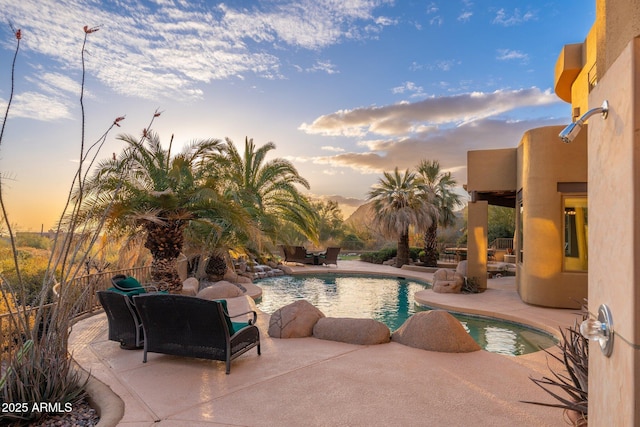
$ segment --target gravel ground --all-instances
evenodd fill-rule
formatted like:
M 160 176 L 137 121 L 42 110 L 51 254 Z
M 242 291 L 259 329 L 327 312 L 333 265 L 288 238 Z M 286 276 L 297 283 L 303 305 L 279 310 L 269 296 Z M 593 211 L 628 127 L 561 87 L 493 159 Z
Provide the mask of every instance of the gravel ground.
M 74 404 L 71 412 L 60 414 L 52 414 L 36 422 L 29 424 L 29 427 L 93 427 L 98 423 L 99 417 L 95 410 L 90 406 L 86 400 L 81 401 L 81 402 Z

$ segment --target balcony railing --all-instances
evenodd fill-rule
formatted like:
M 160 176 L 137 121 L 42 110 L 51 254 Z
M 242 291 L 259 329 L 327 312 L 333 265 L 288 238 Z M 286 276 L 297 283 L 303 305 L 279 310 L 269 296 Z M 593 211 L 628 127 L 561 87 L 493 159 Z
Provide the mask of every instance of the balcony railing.
M 513 243 L 514 239 L 512 238 L 496 238 L 489 246 L 490 248 L 496 250 L 502 250 L 513 249 Z
M 69 282 L 70 289 L 65 290 L 66 297 L 75 298 L 73 322 L 92 314 L 102 309 L 95 292 L 111 287 L 111 277 L 117 274 L 129 275 L 137 278 L 142 283 L 150 282 L 150 267 L 139 267 L 135 268 L 104 272 L 79 277 Z M 15 320 L 17 315 L 30 320 L 30 327 L 32 327 L 38 307 L 27 307 L 18 312 L 8 313 L 0 313 L 0 366 L 5 366 L 8 359 L 22 344 L 23 338 L 27 333 Z M 57 303 L 55 302 L 42 306 L 42 310 L 51 310 Z M 57 284 L 54 293 L 59 296 L 61 292 Z

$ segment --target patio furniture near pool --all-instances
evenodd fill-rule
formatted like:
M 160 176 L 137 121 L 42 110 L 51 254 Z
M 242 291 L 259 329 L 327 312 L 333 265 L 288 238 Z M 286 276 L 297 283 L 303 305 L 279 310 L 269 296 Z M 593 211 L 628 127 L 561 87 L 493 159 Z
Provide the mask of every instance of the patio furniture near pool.
M 280 245 L 283 251 L 284 257 L 284 262 L 290 262 L 304 264 L 314 264 L 315 262 L 313 253 L 309 253 L 303 246 L 298 246 Z
M 144 337 L 142 324 L 138 314 L 129 296 L 124 293 L 107 290 L 97 292 L 98 298 L 106 313 L 109 327 L 108 340 L 119 342 L 122 349 L 135 349 L 143 347 Z
M 341 248 L 339 247 L 328 247 L 325 252 L 318 255 L 318 260 L 317 265 L 326 265 L 328 266 L 332 264 L 337 265 L 338 256 L 340 252 Z
M 256 346 L 260 356 L 260 335 L 255 323 L 257 316 L 255 311 L 241 313 L 234 317 L 252 313 L 254 318 L 247 322 L 232 322 L 226 310 L 226 300 L 211 301 L 191 296 L 155 293 L 135 296 L 134 302 L 141 318 L 145 336 L 143 362 L 147 361 L 148 352 L 223 361 L 226 363 L 226 374 L 229 374 L 231 361 Z

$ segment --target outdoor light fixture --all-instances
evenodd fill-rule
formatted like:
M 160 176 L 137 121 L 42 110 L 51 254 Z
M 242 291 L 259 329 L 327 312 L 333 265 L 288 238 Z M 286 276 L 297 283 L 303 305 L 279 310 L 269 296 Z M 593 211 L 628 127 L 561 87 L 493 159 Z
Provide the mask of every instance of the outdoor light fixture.
M 590 318 L 582 322 L 580 326 L 580 332 L 585 338 L 598 342 L 603 353 L 606 357 L 610 357 L 612 352 L 614 335 L 612 315 L 608 305 L 603 304 L 598 308 L 598 319 Z
M 573 122 L 566 127 L 560 132 L 559 136 L 564 143 L 568 143 L 572 142 L 580 131 L 586 120 L 593 115 L 598 113 L 602 114 L 603 119 L 607 118 L 609 107 L 608 102 L 609 101 L 605 100 L 601 107 L 594 108 L 586 112 L 584 115 L 574 122 Z

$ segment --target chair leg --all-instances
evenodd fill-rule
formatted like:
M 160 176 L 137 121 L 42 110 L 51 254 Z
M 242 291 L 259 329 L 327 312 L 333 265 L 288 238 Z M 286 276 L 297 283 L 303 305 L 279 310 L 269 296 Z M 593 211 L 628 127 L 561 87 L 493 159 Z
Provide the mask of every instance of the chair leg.
M 261 350 L 260 343 L 258 343 L 257 346 L 257 351 L 258 355 L 261 355 Z
M 230 374 L 230 368 L 231 362 L 229 357 L 227 357 L 226 362 L 226 373 L 227 375 Z

